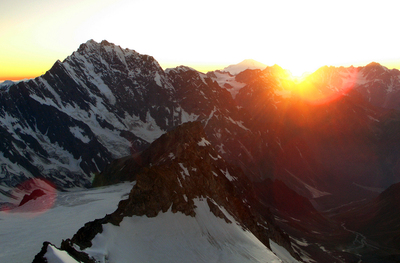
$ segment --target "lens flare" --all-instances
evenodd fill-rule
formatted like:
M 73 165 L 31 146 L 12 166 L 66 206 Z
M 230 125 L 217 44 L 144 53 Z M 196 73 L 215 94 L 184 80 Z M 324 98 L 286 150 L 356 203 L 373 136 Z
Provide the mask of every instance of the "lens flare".
M 311 104 L 318 105 L 326 104 L 334 101 L 344 96 L 353 89 L 354 85 L 358 78 L 358 68 L 350 68 L 345 72 L 337 73 L 337 71 L 330 71 L 330 67 L 322 67 L 319 71 L 327 71 L 323 74 L 318 74 L 318 71 L 313 74 L 305 77 L 296 81 L 294 85 L 290 88 L 293 95 L 302 100 Z M 330 78 L 336 80 L 328 84 L 326 78 Z M 334 76 L 329 74 L 342 74 L 339 76 Z
M 20 215 L 27 217 L 35 217 L 39 215 L 44 213 L 54 206 L 55 200 L 56 202 L 57 192 L 55 186 L 50 182 L 46 180 L 34 178 L 25 181 L 16 187 L 12 192 L 11 196 L 15 199 L 14 203 L 6 207 L 3 207 L 2 210 L 9 213 L 17 213 Z

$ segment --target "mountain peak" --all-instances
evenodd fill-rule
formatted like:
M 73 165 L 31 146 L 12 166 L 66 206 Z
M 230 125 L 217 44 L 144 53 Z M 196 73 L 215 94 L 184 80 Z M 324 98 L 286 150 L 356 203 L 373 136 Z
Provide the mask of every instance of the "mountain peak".
M 366 67 L 381 67 L 382 65 L 376 62 L 372 62 L 368 64 L 367 63 Z
M 78 50 L 78 52 L 81 51 L 85 50 L 87 48 L 91 48 L 100 46 L 99 45 L 99 43 L 92 39 L 91 39 L 86 42 L 81 44 Z
M 96 45 L 111 46 L 116 44 L 111 43 L 106 40 L 103 40 L 99 43 L 96 41 L 92 39 L 88 40 L 85 44 L 84 42 L 82 45 L 86 45 L 88 46 L 92 45 Z
M 247 69 L 260 69 L 262 70 L 266 68 L 267 66 L 267 65 L 252 59 L 246 59 L 241 62 L 237 64 L 231 65 L 227 67 L 226 67 L 221 71 L 225 71 L 230 73 L 233 75 L 235 75 Z
M 109 42 L 106 40 L 102 40 L 100 44 L 106 46 L 111 46 L 115 44 Z
M 85 54 L 94 52 L 99 54 L 100 50 L 105 50 L 108 52 L 120 52 L 124 53 L 124 52 L 120 46 L 113 43 L 108 42 L 107 40 L 103 40 L 99 43 L 92 39 L 90 39 L 85 43 L 81 44 L 77 52 L 81 54 Z M 125 52 L 126 53 L 134 52 L 135 53 L 133 50 L 126 49 Z
M 264 64 L 257 61 L 253 59 L 244 59 L 243 61 L 238 64 L 247 64 L 258 65 L 265 66 Z
M 383 78 L 381 77 L 386 78 L 390 77 L 390 70 L 386 67 L 376 62 L 372 62 L 370 63 L 361 69 L 362 74 L 365 77 L 372 79 Z
M 363 68 L 366 70 L 371 71 L 369 70 L 374 70 L 382 72 L 389 71 L 389 69 L 388 68 L 384 66 L 379 63 L 375 62 L 372 62 L 368 64 Z

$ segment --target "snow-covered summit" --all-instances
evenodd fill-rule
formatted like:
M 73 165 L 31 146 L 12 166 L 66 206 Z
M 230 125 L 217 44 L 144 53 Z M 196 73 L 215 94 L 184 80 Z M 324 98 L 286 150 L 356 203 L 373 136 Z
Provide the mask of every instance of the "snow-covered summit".
M 40 177 L 49 179 L 60 188 L 90 185 L 90 175 L 102 170 L 106 164 L 114 158 L 119 158 L 130 154 L 131 150 L 138 151 L 157 138 L 175 123 L 181 121 L 174 115 L 175 104 L 172 100 L 173 87 L 163 71 L 154 58 L 104 41 L 99 43 L 90 39 L 63 61 L 58 61 L 44 75 L 28 81 L 2 84 L 0 91 L 0 128 L 4 133 L 0 150 L 1 177 L 0 189 L 6 192 L 28 178 Z M 157 108 L 152 107 L 156 104 Z
M 0 82 L 0 90 L 3 89 L 5 89 L 14 84 L 14 82 L 9 80 L 5 80 L 7 81 Z
M 230 74 L 235 75 L 247 69 L 260 69 L 262 70 L 266 68 L 268 66 L 260 62 L 256 61 L 252 59 L 246 59 L 241 62 L 237 64 L 231 65 L 230 65 L 222 70 L 221 71 L 229 72 Z
M 181 65 L 182 66 L 178 66 L 174 68 L 169 68 L 165 69 L 165 73 L 167 74 L 171 72 L 183 72 L 192 71 L 196 71 L 196 70 L 192 68 L 187 66 Z

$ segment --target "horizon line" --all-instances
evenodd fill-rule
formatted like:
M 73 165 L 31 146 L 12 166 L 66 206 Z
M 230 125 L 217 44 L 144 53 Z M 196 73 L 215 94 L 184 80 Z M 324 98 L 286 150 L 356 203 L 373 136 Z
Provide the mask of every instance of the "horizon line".
M 214 71 L 221 70 L 229 66 L 238 64 L 242 62 L 242 61 L 237 63 L 224 66 L 223 65 L 207 66 L 203 64 L 198 64 L 197 66 L 189 65 L 183 65 L 185 64 L 177 65 L 180 63 L 174 63 L 175 66 L 171 65 L 173 63 L 167 63 L 163 64 L 159 63 L 160 66 L 164 71 L 169 68 L 175 68 L 181 66 L 186 66 L 192 68 L 197 71 L 205 74 Z M 374 61 L 365 64 L 361 66 L 360 63 L 353 63 L 356 65 L 342 66 L 344 65 L 339 66 L 335 65 L 323 65 L 312 71 L 305 71 L 304 73 L 312 74 L 319 69 L 326 66 L 339 68 L 340 67 L 350 68 L 351 67 L 364 67 L 372 63 L 376 63 L 389 69 L 389 70 L 394 69 L 400 70 L 400 62 L 396 63 L 390 62 L 386 63 L 382 63 Z M 40 75 L 31 76 L 17 77 L 0 77 L 0 84 L 6 81 L 10 81 L 14 82 L 28 80 L 36 78 L 42 76 L 52 68 L 50 67 L 46 72 Z M 282 67 L 278 64 L 274 64 L 272 65 L 267 65 L 266 68 L 271 67 L 275 65 Z M 283 67 L 281 68 L 289 71 L 291 70 Z M 253 59 L 252 60 L 259 62 Z M 260 62 L 260 63 L 265 64 L 261 62 Z M 244 59 L 247 60 L 249 59 Z

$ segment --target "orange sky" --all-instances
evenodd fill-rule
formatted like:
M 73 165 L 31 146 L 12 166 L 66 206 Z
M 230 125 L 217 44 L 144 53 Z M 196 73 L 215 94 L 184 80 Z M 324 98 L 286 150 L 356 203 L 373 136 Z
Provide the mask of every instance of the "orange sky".
M 29 78 L 41 75 L 51 67 L 58 59 L 63 60 L 85 42 L 90 39 L 100 42 L 105 39 L 122 47 L 133 49 L 140 53 L 154 56 L 163 67 L 186 65 L 201 71 L 211 70 L 238 63 L 245 59 L 254 59 L 268 65 L 277 64 L 299 76 L 303 71 L 313 71 L 324 65 L 362 66 L 374 61 L 392 68 L 400 66 L 400 39 L 398 35 L 398 1 L 373 1 L 345 0 L 329 1 L 307 0 L 301 1 L 289 0 L 275 1 L 263 0 L 233 1 L 219 0 L 188 1 L 178 0 L 165 1 L 121 0 L 35 0 L 2 0 L 0 4 L 1 15 L 0 20 L 0 80 L 10 79 Z

